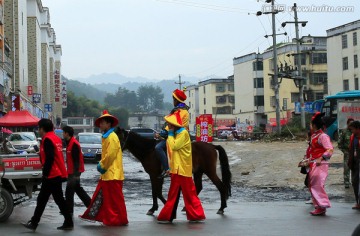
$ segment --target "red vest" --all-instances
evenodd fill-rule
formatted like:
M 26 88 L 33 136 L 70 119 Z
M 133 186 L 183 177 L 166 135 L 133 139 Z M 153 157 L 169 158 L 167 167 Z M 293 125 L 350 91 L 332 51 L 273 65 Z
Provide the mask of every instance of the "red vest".
M 45 139 L 49 139 L 52 143 L 54 146 L 54 161 L 49 174 L 48 178 L 53 178 L 58 177 L 67 178 L 67 173 L 66 169 L 63 155 L 62 150 L 62 142 L 60 138 L 52 131 L 47 133 L 42 137 L 42 141 L 40 147 L 40 155 L 41 163 L 44 165 L 46 158 L 45 152 L 43 144 L 45 140 Z
M 74 170 L 74 164 L 72 155 L 72 151 L 73 145 L 77 145 L 79 148 L 79 172 L 82 173 L 84 172 L 84 161 L 83 156 L 79 142 L 73 137 L 71 137 L 67 146 L 66 151 L 66 155 L 67 171 L 68 175 L 73 174 Z
M 325 133 L 321 130 L 318 131 L 316 131 L 311 137 L 311 148 L 310 152 L 311 156 L 311 160 L 314 160 L 320 158 L 326 151 L 326 150 L 323 146 L 319 144 L 319 137 Z

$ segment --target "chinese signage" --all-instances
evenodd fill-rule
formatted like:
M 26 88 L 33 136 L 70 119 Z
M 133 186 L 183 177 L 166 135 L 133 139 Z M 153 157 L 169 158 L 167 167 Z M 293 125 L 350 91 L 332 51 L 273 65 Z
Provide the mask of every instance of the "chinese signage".
M 314 113 L 313 106 L 312 107 L 313 102 L 305 102 L 304 105 L 304 111 L 307 113 L 312 113 L 310 114 Z M 299 114 L 301 113 L 301 109 L 300 102 L 295 102 L 295 114 Z M 317 107 L 314 108 L 317 109 Z
M 33 93 L 32 95 L 33 101 L 33 103 L 38 104 L 36 103 L 41 103 L 41 94 L 37 93 Z
M 338 116 L 338 129 L 346 129 L 347 125 L 346 123 L 348 118 L 352 118 L 355 120 L 360 120 L 360 103 L 358 100 L 357 102 L 353 101 L 354 102 L 338 102 L 338 108 L 337 112 Z
M 61 100 L 61 90 L 60 77 L 60 73 L 57 69 L 54 74 L 54 79 L 55 95 L 55 102 L 60 102 Z
M 62 86 L 60 87 L 62 87 L 61 91 L 62 103 L 62 108 L 67 108 L 67 90 L 66 81 L 62 81 Z
M 27 92 L 28 96 L 32 96 L 33 94 L 33 87 L 31 86 L 27 86 Z
M 203 114 L 205 115 L 200 115 L 200 116 L 196 118 L 196 141 L 207 142 L 212 142 L 213 140 L 213 119 L 211 114 Z
M 44 108 L 46 112 L 52 112 L 52 104 L 44 104 Z

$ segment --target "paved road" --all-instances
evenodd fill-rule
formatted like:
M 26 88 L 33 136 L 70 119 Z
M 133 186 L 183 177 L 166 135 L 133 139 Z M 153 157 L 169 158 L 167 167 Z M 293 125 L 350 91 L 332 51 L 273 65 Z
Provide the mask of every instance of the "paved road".
M 178 212 L 178 218 L 172 225 L 162 225 L 156 223 L 156 217 L 146 216 L 145 213 L 150 206 L 144 205 L 132 204 L 128 205 L 129 225 L 124 227 L 108 227 L 98 224 L 87 223 L 75 217 L 75 230 L 67 232 L 60 232 L 55 228 L 61 224 L 63 219 L 58 213 L 58 209 L 52 205 L 46 209 L 41 222 L 35 234 L 38 235 L 84 235 L 88 236 L 93 235 L 120 235 L 124 236 L 137 235 L 187 235 L 264 235 L 269 236 L 276 235 L 312 235 L 341 236 L 351 235 L 352 231 L 360 222 L 360 212 L 352 210 L 350 203 L 345 203 L 333 202 L 333 206 L 328 212 L 326 217 L 315 217 L 308 214 L 312 207 L 301 202 L 269 202 L 255 203 L 237 202 L 234 200 L 229 203 L 229 207 L 224 216 L 216 215 L 218 204 L 204 204 L 207 220 L 203 223 L 188 223 L 184 214 Z M 16 207 L 13 214 L 7 222 L 0 224 L 0 236 L 21 235 L 29 235 L 29 231 L 21 226 L 20 222 L 28 220 L 31 216 L 34 208 L 33 205 L 28 204 Z M 76 207 L 76 213 L 80 214 L 85 209 L 82 207 Z

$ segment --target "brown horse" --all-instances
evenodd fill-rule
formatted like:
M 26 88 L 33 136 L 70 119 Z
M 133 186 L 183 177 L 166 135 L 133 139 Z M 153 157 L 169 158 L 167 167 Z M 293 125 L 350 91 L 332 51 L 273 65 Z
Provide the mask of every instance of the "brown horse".
M 217 188 L 219 190 L 221 198 L 221 206 L 217 213 L 218 214 L 223 214 L 227 205 L 226 201 L 231 194 L 231 174 L 227 155 L 222 146 L 210 144 L 202 142 L 192 142 L 192 150 L 193 172 L 195 186 L 198 195 L 202 189 L 202 175 L 205 173 Z M 156 139 L 148 139 L 141 136 L 134 132 L 129 132 L 122 129 L 116 129 L 116 132 L 119 137 L 123 150 L 128 149 L 141 163 L 147 173 L 149 174 L 152 188 L 153 206 L 147 213 L 147 215 L 152 215 L 158 208 L 158 204 L 157 197 L 165 204 L 166 201 L 162 193 L 163 179 L 158 178 L 162 171 L 162 167 L 159 158 L 157 158 L 155 151 Z M 222 180 L 220 180 L 216 173 L 217 159 L 217 154 L 216 149 L 219 153 L 219 157 L 222 176 Z

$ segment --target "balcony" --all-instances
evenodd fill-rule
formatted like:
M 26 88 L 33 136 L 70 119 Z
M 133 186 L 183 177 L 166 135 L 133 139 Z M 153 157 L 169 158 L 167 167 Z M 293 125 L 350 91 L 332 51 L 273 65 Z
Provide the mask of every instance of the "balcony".
M 5 71 L 10 75 L 12 76 L 13 74 L 13 65 L 12 61 L 9 56 L 4 55 L 4 61 L 3 59 Z

